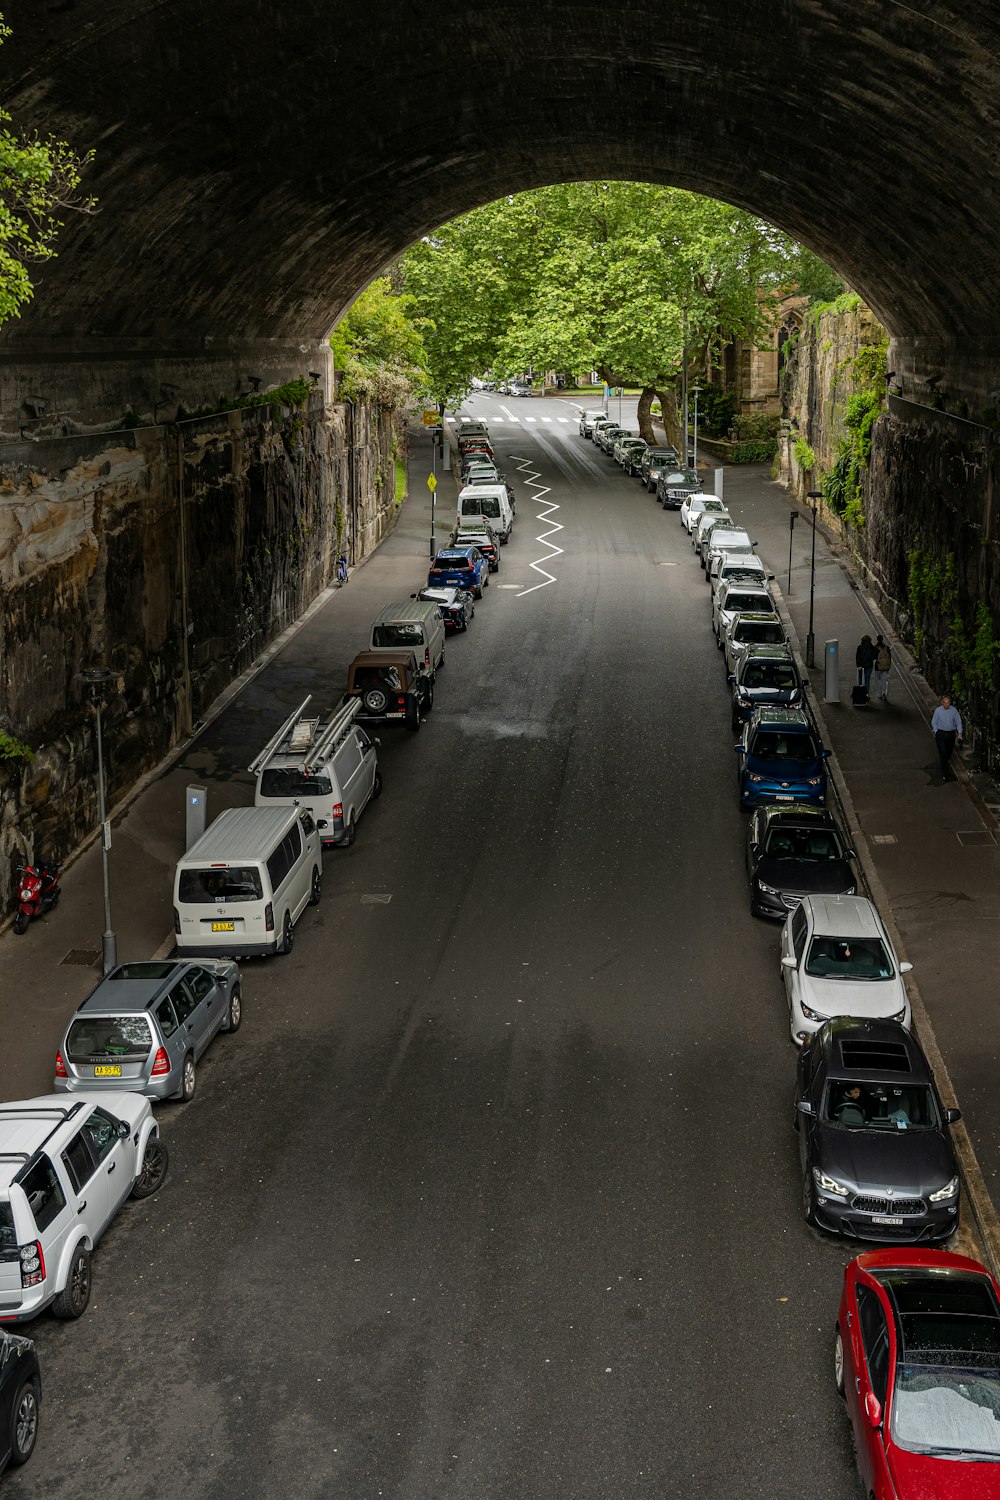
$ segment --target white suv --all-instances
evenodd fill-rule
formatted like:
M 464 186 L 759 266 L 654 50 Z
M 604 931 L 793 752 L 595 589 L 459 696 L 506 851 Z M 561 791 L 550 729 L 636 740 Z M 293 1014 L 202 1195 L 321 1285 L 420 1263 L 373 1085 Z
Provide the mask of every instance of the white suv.
M 800 1046 L 829 1019 L 838 1016 L 897 1021 L 909 1030 L 911 1022 L 910 1004 L 902 976 L 911 970 L 911 963 L 898 961 L 888 933 L 874 905 L 866 898 L 851 895 L 805 896 L 785 921 L 781 935 L 781 974 L 789 1004 L 791 1040 Z
M 49 1305 L 57 1318 L 76 1319 L 86 1310 L 91 1288 L 90 1258 L 93 1247 L 129 1195 L 142 1199 L 159 1189 L 167 1173 L 167 1155 L 148 1101 L 136 1093 L 103 1093 L 99 1095 L 54 1095 L 0 1105 L 0 1323 L 27 1321 Z

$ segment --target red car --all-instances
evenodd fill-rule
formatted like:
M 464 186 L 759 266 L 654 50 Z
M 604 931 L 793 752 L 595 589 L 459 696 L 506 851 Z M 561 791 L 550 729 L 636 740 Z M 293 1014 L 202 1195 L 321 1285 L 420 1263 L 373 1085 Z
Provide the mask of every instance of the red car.
M 942 1251 L 909 1249 L 871 1251 L 856 1258 L 847 1266 L 836 1331 L 834 1375 L 851 1417 L 864 1492 L 870 1500 L 996 1500 L 1000 1495 L 1000 1287 L 980 1262 Z

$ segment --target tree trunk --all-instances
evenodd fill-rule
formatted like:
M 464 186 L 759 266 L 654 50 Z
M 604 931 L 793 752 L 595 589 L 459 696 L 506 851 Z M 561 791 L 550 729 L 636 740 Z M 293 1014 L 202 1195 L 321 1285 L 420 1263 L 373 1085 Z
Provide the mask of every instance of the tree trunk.
M 641 438 L 649 445 L 655 446 L 657 441 L 652 424 L 650 408 L 656 390 L 651 386 L 644 386 L 640 394 L 637 411 L 638 431 Z
M 680 454 L 682 448 L 681 439 L 681 422 L 678 410 L 676 390 L 672 387 L 665 391 L 657 392 L 661 407 L 661 420 L 664 430 L 666 442 L 675 447 Z

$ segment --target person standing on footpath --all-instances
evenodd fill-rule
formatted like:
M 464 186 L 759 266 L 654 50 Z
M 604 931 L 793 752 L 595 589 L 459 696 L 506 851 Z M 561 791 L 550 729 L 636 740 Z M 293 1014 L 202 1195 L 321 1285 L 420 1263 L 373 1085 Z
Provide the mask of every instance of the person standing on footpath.
M 891 650 L 880 633 L 874 642 L 875 658 L 874 669 L 872 677 L 872 687 L 873 695 L 883 701 L 887 701 L 888 693 L 889 676 L 891 668 Z
M 875 647 L 870 636 L 866 633 L 862 638 L 856 650 L 856 666 L 859 672 L 859 682 L 863 681 L 866 694 L 870 693 L 872 673 L 877 655 Z
M 957 742 L 963 741 L 963 723 L 958 710 L 954 706 L 950 695 L 946 693 L 941 697 L 940 705 L 935 709 L 931 723 L 931 728 L 934 735 L 940 762 L 943 781 L 954 781 L 958 779 L 950 767 L 950 759 Z

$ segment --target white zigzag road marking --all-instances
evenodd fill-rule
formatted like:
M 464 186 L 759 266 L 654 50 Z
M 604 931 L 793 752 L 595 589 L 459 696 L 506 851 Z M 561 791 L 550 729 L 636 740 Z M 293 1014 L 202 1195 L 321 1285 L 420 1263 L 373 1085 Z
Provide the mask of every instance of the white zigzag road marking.
M 539 492 L 532 498 L 543 505 L 545 511 L 539 511 L 537 519 L 549 526 L 549 530 L 537 536 L 536 540 L 549 548 L 549 555 L 545 558 L 530 563 L 530 568 L 543 576 L 543 581 L 529 588 L 521 590 L 516 596 L 520 598 L 559 580 L 542 566 L 542 562 L 549 562 L 557 555 L 563 555 L 564 550 L 546 539 L 556 532 L 565 528 L 560 523 L 550 520 L 552 512 L 561 508 L 557 503 L 543 500 L 543 496 L 548 494 L 551 488 L 537 483 L 540 471 L 533 471 L 529 474 L 523 471 L 531 470 L 531 461 L 518 459 L 514 454 L 509 456 L 517 464 L 524 482 Z

